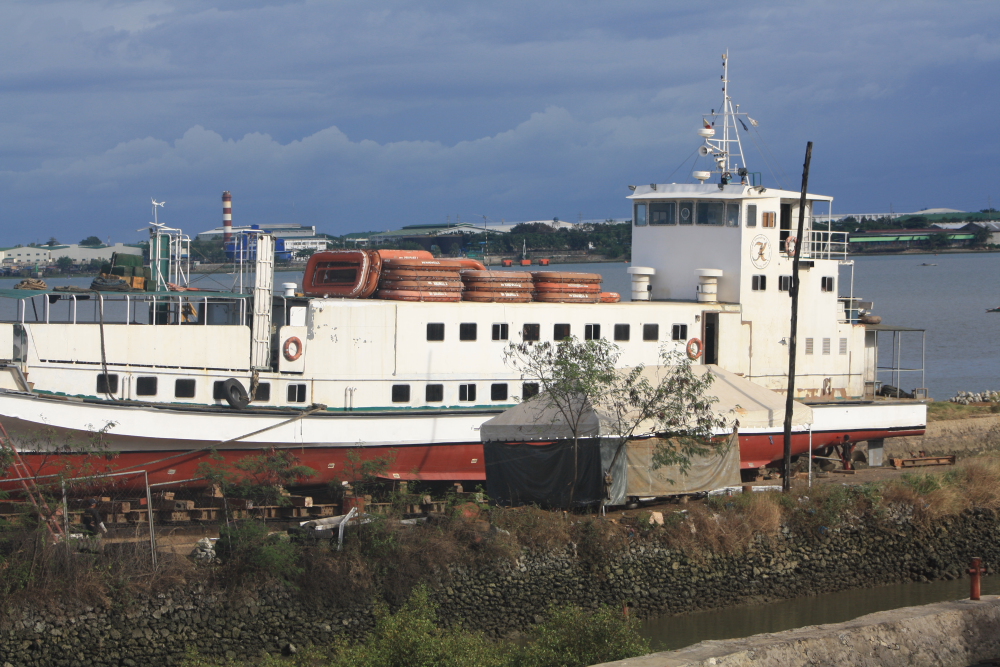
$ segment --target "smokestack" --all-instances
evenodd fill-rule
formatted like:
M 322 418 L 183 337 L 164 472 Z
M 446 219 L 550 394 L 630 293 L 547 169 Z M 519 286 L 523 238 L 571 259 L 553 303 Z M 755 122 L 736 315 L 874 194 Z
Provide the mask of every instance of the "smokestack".
M 223 218 L 224 242 L 227 243 L 231 240 L 232 234 L 232 199 L 230 191 L 224 191 L 222 195 L 223 209 Z

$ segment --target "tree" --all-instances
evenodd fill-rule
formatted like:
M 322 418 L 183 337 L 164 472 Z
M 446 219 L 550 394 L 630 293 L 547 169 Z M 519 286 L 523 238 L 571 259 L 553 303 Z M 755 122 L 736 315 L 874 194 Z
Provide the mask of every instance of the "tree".
M 56 261 L 56 265 L 61 273 L 68 273 L 70 269 L 73 265 L 73 261 L 70 257 L 66 256 L 61 256 Z
M 80 241 L 79 245 L 84 246 L 100 246 L 104 244 L 99 237 L 91 235 Z
M 302 248 L 295 253 L 295 256 L 301 258 L 307 258 L 311 256 L 316 252 L 316 248 Z
M 578 477 L 579 461 L 579 442 L 583 421 L 597 405 L 610 417 L 617 445 L 615 460 L 639 426 L 653 424 L 656 432 L 669 438 L 657 446 L 653 456 L 653 466 L 677 465 L 685 475 L 693 457 L 706 454 L 723 445 L 712 440 L 714 431 L 725 426 L 725 419 L 717 416 L 712 408 L 717 399 L 705 395 L 714 378 L 709 372 L 698 376 L 692 369 L 690 361 L 679 353 L 661 349 L 659 373 L 646 373 L 642 365 L 619 369 L 621 350 L 607 339 L 580 341 L 573 336 L 558 342 L 509 344 L 505 351 L 505 363 L 520 372 L 522 378 L 538 384 L 539 395 L 535 400 L 558 413 L 573 434 L 574 464 L 574 486 Z
M 982 247 L 989 243 L 992 235 L 989 229 L 984 226 L 977 225 L 974 233 L 974 237 L 970 240 L 970 245 L 974 247 Z
M 45 244 L 49 246 L 54 246 L 59 245 L 59 241 L 53 236 L 48 240 L 49 241 Z

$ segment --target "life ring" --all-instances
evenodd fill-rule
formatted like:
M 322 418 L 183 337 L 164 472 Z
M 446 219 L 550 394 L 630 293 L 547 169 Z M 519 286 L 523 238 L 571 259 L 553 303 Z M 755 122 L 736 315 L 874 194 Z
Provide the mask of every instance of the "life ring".
M 287 361 L 292 362 L 300 358 L 304 349 L 301 341 L 298 337 L 292 336 L 285 340 L 283 347 L 283 355 Z M 295 347 L 295 351 L 293 354 L 291 350 L 293 344 Z
M 686 349 L 688 358 L 692 360 L 697 360 L 703 355 L 703 345 L 701 340 L 697 338 L 692 338 L 687 342 Z
M 236 379 L 230 378 L 223 383 L 223 391 L 224 397 L 231 407 L 239 410 L 243 410 L 249 405 L 250 399 L 246 391 L 240 382 Z
M 784 244 L 786 253 L 790 256 L 795 256 L 797 252 L 797 238 L 794 236 L 788 236 L 785 240 Z

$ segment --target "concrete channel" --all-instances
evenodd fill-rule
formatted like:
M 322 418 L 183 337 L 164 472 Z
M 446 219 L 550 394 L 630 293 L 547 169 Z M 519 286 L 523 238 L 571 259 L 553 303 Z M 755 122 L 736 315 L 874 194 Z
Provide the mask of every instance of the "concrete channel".
M 897 609 L 870 614 L 842 623 L 808 626 L 782 632 L 761 634 L 739 639 L 705 641 L 686 648 L 603 664 L 597 667 L 784 667 L 827 665 L 854 667 L 964 667 L 1000 657 L 1000 596 L 983 596 L 981 601 L 963 600 Z

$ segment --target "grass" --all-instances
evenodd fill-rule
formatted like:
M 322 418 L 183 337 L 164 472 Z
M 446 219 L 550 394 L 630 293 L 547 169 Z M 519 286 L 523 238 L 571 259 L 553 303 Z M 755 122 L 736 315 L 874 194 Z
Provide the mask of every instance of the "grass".
M 963 405 L 946 401 L 936 401 L 927 403 L 927 417 L 929 422 L 983 417 L 992 415 L 1000 412 L 1000 404 L 980 405 Z

